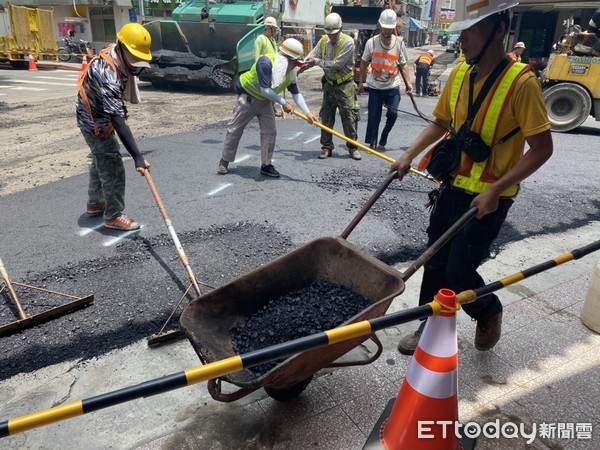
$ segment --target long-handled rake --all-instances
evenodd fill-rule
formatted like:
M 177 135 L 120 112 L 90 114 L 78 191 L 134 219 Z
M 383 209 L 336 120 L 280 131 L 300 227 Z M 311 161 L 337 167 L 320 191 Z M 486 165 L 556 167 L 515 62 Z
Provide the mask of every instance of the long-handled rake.
M 94 296 L 79 297 L 25 284 L 11 281 L 3 262 L 0 257 L 0 273 L 4 281 L 5 286 L 0 291 L 1 294 L 6 289 L 16 309 L 19 320 L 0 327 L 0 337 L 7 336 L 55 318 L 86 306 L 93 302 Z M 40 313 L 28 316 L 21 304 L 14 286 L 19 286 L 25 288 L 44 292 L 71 299 L 68 303 L 50 309 Z
M 198 296 L 202 295 L 200 284 L 213 288 L 213 287 L 203 283 L 199 283 L 191 267 L 188 259 L 184 251 L 161 199 L 155 186 L 149 170 L 145 170 L 144 176 L 151 191 L 153 197 L 165 222 L 166 226 L 178 252 L 181 261 L 188 274 L 191 284 L 187 289 L 157 334 L 148 339 L 148 345 L 151 346 L 179 337 L 183 336 L 183 332 L 178 329 L 164 334 L 164 330 L 174 315 L 192 286 Z

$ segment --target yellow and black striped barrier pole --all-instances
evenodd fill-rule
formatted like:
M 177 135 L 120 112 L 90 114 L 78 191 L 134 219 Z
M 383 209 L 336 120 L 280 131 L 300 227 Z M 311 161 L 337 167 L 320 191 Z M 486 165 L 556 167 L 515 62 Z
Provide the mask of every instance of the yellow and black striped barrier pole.
M 438 314 L 443 310 L 441 304 L 435 300 L 421 306 L 344 326 L 272 346 L 244 354 L 235 356 L 128 387 L 86 399 L 69 403 L 9 420 L 0 422 L 0 438 L 15 434 L 63 420 L 92 412 L 129 401 L 158 394 L 229 374 L 316 348 L 334 344 L 372 333 L 387 328 Z M 457 302 L 461 304 L 468 303 L 514 283 L 569 261 L 575 260 L 600 249 L 600 240 L 591 244 L 479 288 L 462 292 L 457 295 Z
M 129 401 L 162 393 L 233 373 L 258 365 L 273 361 L 312 349 L 329 345 L 370 334 L 378 330 L 434 315 L 441 311 L 441 307 L 436 301 L 429 304 L 368 320 L 355 323 L 290 341 L 186 370 L 115 391 L 78 401 L 73 402 L 5 421 L 0 422 L 0 437 L 4 437 L 102 409 Z
M 570 261 L 578 259 L 600 249 L 600 240 L 554 258 L 522 271 L 508 276 L 502 279 L 472 290 L 467 290 L 457 294 L 457 303 L 462 304 L 470 303 L 480 298 L 527 278 Z

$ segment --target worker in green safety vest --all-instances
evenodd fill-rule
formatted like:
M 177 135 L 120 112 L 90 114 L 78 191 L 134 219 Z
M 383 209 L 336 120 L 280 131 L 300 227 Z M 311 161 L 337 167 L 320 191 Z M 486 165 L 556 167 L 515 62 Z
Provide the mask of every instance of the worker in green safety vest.
M 254 44 L 254 58 L 255 62 L 262 56 L 269 54 L 274 54 L 278 52 L 275 36 L 279 29 L 275 17 L 267 17 L 264 22 L 265 29 L 263 34 L 257 37 Z
M 355 47 L 354 40 L 342 32 L 342 20 L 338 13 L 331 13 L 325 19 L 324 28 L 325 34 L 309 54 L 307 58 L 308 65 L 315 65 L 323 69 L 324 75 L 322 79 L 323 89 L 323 97 L 320 117 L 323 124 L 329 128 L 334 128 L 336 109 L 339 109 L 345 136 L 353 140 L 357 141 L 357 127 L 360 109 L 357 99 L 357 88 L 354 82 L 354 59 Z M 320 159 L 325 159 L 331 156 L 334 146 L 331 133 L 322 129 L 320 142 L 322 151 L 319 156 Z M 356 160 L 360 160 L 361 156 L 356 146 L 348 143 L 347 146 L 350 157 Z

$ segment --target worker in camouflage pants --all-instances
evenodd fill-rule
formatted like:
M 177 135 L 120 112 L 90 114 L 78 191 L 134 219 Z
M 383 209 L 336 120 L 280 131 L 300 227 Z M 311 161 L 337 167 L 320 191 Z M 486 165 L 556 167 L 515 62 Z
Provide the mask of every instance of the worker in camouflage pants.
M 322 79 L 323 87 L 323 97 L 320 115 L 322 124 L 329 128 L 334 128 L 336 109 L 339 109 L 345 136 L 356 141 L 357 137 L 357 124 L 359 120 L 359 107 L 357 99 L 357 90 L 354 81 L 354 61 L 355 45 L 353 39 L 342 32 L 342 20 L 338 13 L 331 13 L 325 19 L 324 30 L 325 34 L 313 49 L 307 58 L 308 65 L 315 65 L 323 68 L 324 74 Z M 320 159 L 325 159 L 331 156 L 334 146 L 331 132 L 321 131 L 321 150 Z M 356 146 L 347 144 L 350 157 L 356 160 L 360 160 L 361 156 Z

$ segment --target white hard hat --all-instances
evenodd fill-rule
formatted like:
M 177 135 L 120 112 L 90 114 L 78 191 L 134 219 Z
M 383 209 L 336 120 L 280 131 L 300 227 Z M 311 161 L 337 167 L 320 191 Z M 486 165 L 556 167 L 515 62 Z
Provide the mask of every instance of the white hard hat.
M 281 45 L 279 51 L 290 59 L 301 62 L 303 62 L 304 56 L 304 48 L 302 44 L 297 40 L 293 38 L 287 38 Z
M 278 30 L 279 29 L 276 19 L 273 17 L 267 17 L 264 21 L 264 25 L 272 27 Z
M 324 31 L 328 34 L 334 34 L 340 31 L 342 27 L 342 19 L 340 15 L 336 13 L 330 13 L 325 17 L 324 26 Z
M 432 55 L 434 55 L 434 51 L 431 49 L 430 49 L 426 52 Z
M 514 46 L 514 48 L 519 48 L 526 49 L 525 44 L 522 42 L 517 42 Z
M 379 21 L 379 25 L 383 28 L 388 29 L 394 29 L 397 24 L 397 15 L 395 11 L 391 9 L 385 9 L 380 15 Z
M 489 0 L 485 1 L 477 0 L 456 0 L 456 4 L 455 21 L 447 29 L 448 32 L 461 31 L 469 28 L 484 19 L 494 14 L 499 13 L 515 6 L 518 4 L 518 0 Z

